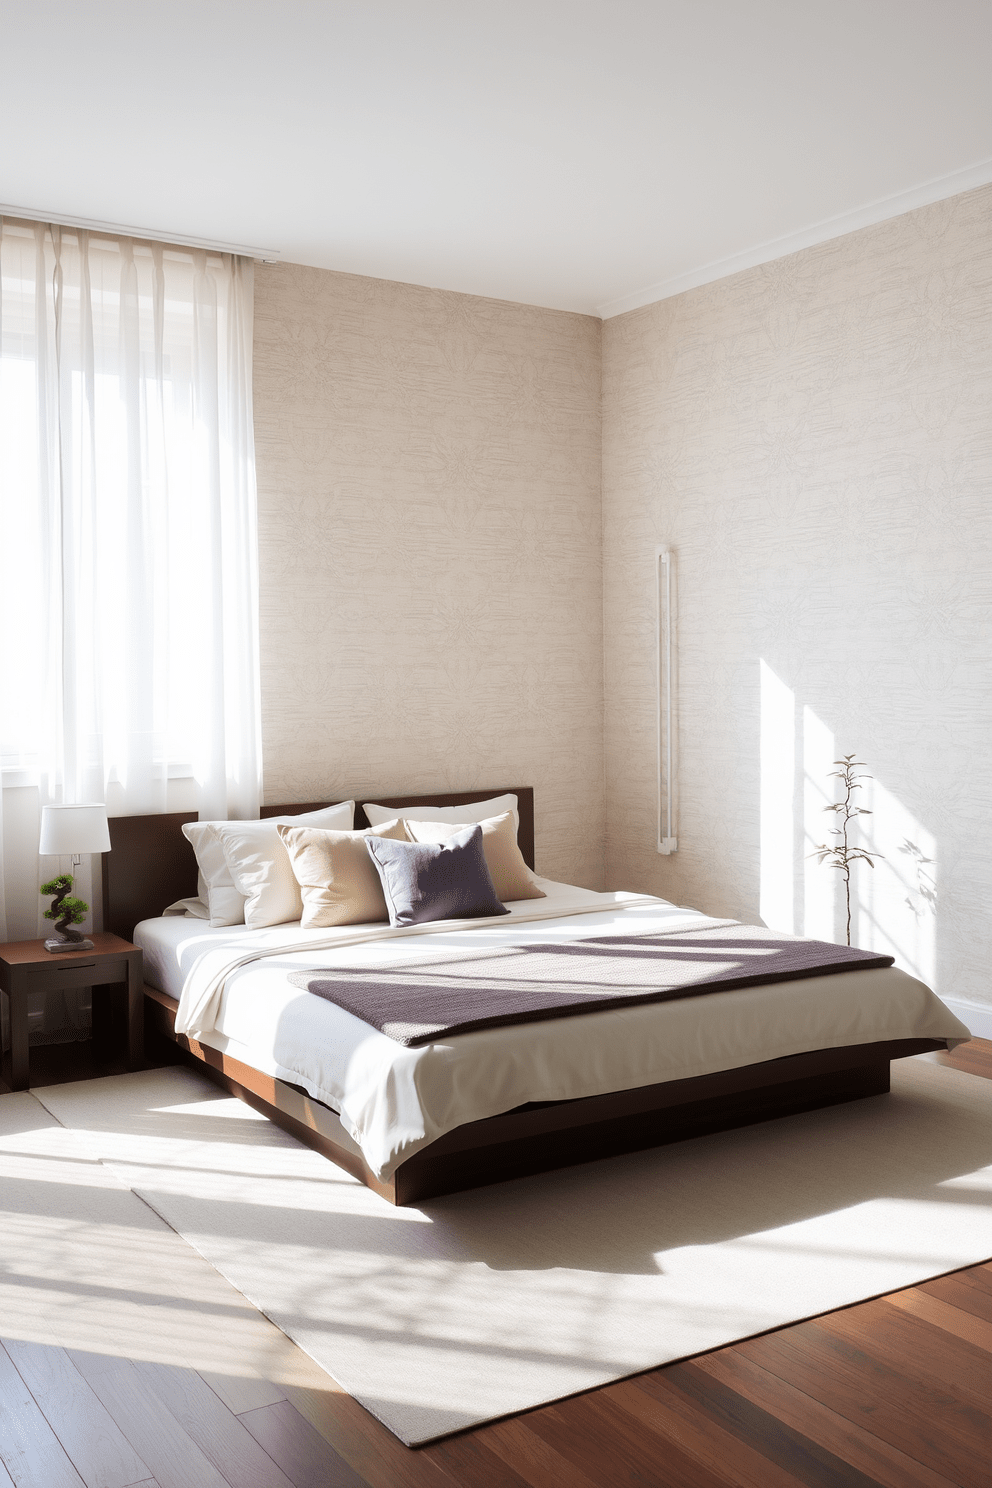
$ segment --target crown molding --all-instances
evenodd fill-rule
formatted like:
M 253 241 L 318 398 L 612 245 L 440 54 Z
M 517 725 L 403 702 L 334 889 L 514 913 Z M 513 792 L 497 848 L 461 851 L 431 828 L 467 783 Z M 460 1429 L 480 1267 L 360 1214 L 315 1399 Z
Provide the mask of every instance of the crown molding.
M 867 205 L 821 221 L 798 231 L 773 239 L 730 256 L 688 271 L 597 307 L 597 314 L 605 320 L 776 259 L 992 182 L 992 159 L 986 159 L 962 170 L 928 181 L 906 191 L 887 196 Z
M 0 204 L 0 217 L 8 217 L 100 232 L 166 243 L 178 247 L 202 248 L 209 251 L 229 253 L 266 261 L 279 259 L 280 250 L 220 241 L 144 227 L 137 227 L 11 205 Z

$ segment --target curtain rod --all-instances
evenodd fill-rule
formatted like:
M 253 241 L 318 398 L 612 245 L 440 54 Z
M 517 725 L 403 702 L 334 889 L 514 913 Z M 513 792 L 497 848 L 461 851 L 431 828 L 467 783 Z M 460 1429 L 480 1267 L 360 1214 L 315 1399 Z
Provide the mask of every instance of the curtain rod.
M 268 262 L 277 261 L 282 250 L 226 242 L 144 228 L 135 227 L 4 204 L 0 204 L 0 217 L 7 216 L 26 220 L 109 233 L 167 243 L 179 247 L 195 247 L 217 252 L 231 253 Z

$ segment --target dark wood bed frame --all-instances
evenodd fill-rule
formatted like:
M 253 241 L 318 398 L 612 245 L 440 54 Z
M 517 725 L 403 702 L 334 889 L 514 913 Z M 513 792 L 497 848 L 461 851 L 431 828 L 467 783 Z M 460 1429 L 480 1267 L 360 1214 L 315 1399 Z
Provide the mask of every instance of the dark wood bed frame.
M 425 1198 L 676 1141 L 887 1092 L 891 1059 L 946 1047 L 941 1040 L 906 1039 L 807 1052 L 723 1072 L 577 1100 L 529 1103 L 512 1111 L 456 1128 L 407 1160 L 386 1183 L 376 1177 L 335 1113 L 302 1090 L 175 1032 L 176 998 L 145 984 L 148 1057 L 180 1057 L 194 1063 L 218 1083 L 397 1205 L 409 1205 Z M 194 852 L 180 829 L 196 812 L 110 819 L 112 851 L 103 855 L 104 928 L 129 939 L 138 921 L 157 916 L 167 904 L 196 894 L 197 870 Z M 534 805 L 532 788 L 513 786 L 440 795 L 376 796 L 377 802 L 394 808 L 461 805 L 513 791 L 519 799 L 519 845 L 528 864 L 534 867 Z M 332 802 L 263 806 L 260 815 L 297 814 Z M 356 807 L 356 828 L 369 825 L 360 806 Z

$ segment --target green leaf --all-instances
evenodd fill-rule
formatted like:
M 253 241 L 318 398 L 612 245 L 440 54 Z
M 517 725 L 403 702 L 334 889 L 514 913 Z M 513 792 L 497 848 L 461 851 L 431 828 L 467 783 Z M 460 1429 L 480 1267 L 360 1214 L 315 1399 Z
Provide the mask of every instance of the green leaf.
M 62 891 L 63 889 L 68 890 L 73 886 L 74 880 L 72 876 L 68 874 L 60 874 L 51 880 L 46 884 L 42 885 L 40 891 L 41 895 L 54 895 Z
M 49 909 L 43 912 L 43 917 L 56 921 L 67 919 L 72 923 L 77 924 L 81 923 L 85 918 L 89 908 L 87 903 L 76 897 L 68 896 L 57 907 L 53 904 Z

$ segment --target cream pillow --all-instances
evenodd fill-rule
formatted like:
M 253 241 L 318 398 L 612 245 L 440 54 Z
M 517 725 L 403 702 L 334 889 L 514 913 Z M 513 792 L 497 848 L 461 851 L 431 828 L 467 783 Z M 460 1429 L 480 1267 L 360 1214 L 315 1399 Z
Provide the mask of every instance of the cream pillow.
M 314 812 L 247 821 L 186 823 L 182 830 L 193 845 L 201 875 L 206 883 L 209 915 L 211 927 L 248 923 L 253 928 L 299 918 L 303 910 L 296 883 L 276 828 L 278 823 L 300 823 L 347 830 L 354 826 L 354 801 L 347 801 Z M 246 911 L 246 898 L 252 898 L 252 919 Z
M 302 927 L 313 928 L 386 921 L 389 917 L 379 875 L 366 849 L 365 840 L 372 835 L 403 841 L 411 840 L 402 821 L 394 820 L 363 831 L 338 831 L 284 824 L 277 826 L 302 894 Z
M 199 900 L 205 905 L 205 916 L 214 928 L 244 923 L 244 897 L 237 890 L 227 865 L 222 846 L 213 829 L 219 823 L 198 821 L 184 824 L 182 830 L 192 845 L 197 859 Z M 188 913 L 201 917 L 188 901 L 180 901 Z M 173 913 L 177 906 L 171 906 Z
M 483 851 L 497 896 L 502 902 L 547 897 L 537 885 L 533 874 L 525 861 L 518 845 L 513 813 L 508 810 L 500 815 L 481 821 Z M 406 820 L 405 824 L 410 837 L 414 842 L 437 843 L 445 841 L 469 823 L 456 824 L 437 820 Z
M 511 792 L 498 797 L 457 806 L 443 807 L 414 806 L 402 808 L 384 806 L 365 802 L 363 807 L 368 821 L 373 826 L 398 817 L 403 820 L 414 819 L 421 821 L 441 821 L 461 825 L 479 823 L 508 811 L 513 815 L 515 832 L 519 828 L 518 797 Z

